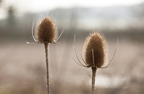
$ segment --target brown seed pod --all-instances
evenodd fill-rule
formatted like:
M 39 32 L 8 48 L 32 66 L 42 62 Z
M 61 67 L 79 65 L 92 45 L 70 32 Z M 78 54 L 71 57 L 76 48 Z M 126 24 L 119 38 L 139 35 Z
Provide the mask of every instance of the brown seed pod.
M 37 32 L 36 36 L 36 40 L 41 43 L 55 43 L 55 40 L 57 36 L 56 27 L 54 23 L 51 19 L 52 18 L 46 17 L 44 18 L 43 18 L 41 22 L 40 23 L 39 25 L 38 23 L 37 30 L 36 34 Z
M 88 67 L 96 67 L 101 68 L 105 61 L 105 56 L 106 56 L 105 52 L 106 44 L 105 40 L 100 33 L 93 33 L 89 35 L 86 39 L 84 46 L 85 47 L 84 50 L 85 62 Z

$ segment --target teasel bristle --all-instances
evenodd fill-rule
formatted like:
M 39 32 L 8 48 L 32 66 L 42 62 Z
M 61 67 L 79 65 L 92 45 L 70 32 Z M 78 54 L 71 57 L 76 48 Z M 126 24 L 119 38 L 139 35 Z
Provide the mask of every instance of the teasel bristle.
M 95 94 L 95 80 L 97 68 L 102 68 L 102 67 L 106 61 L 106 41 L 103 36 L 99 33 L 97 32 L 93 32 L 95 33 L 91 33 L 86 39 L 84 45 L 84 54 L 86 67 L 90 67 L 92 70 L 92 81 L 91 90 L 91 94 Z
M 84 52 L 85 62 L 88 68 L 89 67 L 94 67 L 101 68 L 104 64 L 105 61 L 106 63 L 106 41 L 102 35 L 100 33 L 96 32 L 95 33 L 91 33 L 86 39 L 84 45 Z
M 56 26 L 50 17 L 46 17 L 42 19 L 38 24 L 36 28 L 35 34 L 34 37 L 37 42 L 42 43 L 55 43 L 56 41 L 57 35 Z
M 50 88 L 49 73 L 49 61 L 48 54 L 49 56 L 49 51 L 48 47 L 49 49 L 49 44 L 52 43 L 56 43 L 57 39 L 56 41 L 57 37 L 57 33 L 56 29 L 57 30 L 55 25 L 51 18 L 47 17 L 43 18 L 40 22 L 41 23 L 38 23 L 35 29 L 35 30 L 36 31 L 32 30 L 32 35 L 35 42 L 36 40 L 36 42 L 44 44 L 45 52 L 46 66 L 46 76 L 47 74 L 46 78 L 47 82 L 46 81 L 47 90 L 47 94 L 50 94 Z
M 103 35 L 98 32 L 96 32 L 89 34 L 89 35 L 86 39 L 84 43 L 83 53 L 84 59 L 82 56 L 82 59 L 84 63 L 82 63 L 80 59 L 79 59 L 75 48 L 75 52 L 78 62 L 78 64 L 85 67 L 91 68 L 92 72 L 91 80 L 92 78 L 91 87 L 91 94 L 95 94 L 95 84 L 96 72 L 98 68 L 104 68 L 108 67 L 110 63 L 107 66 L 103 67 L 103 66 L 107 61 L 107 45 L 106 40 Z M 75 36 L 74 38 L 74 43 L 75 41 Z

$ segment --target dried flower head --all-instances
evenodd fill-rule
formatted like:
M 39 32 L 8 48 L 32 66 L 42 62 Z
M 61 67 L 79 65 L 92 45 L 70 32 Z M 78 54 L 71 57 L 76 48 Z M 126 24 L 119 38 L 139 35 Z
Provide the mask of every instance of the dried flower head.
M 106 54 L 105 53 L 106 44 L 105 40 L 101 34 L 99 33 L 93 33 L 89 35 L 86 39 L 84 46 L 85 47 L 84 50 L 85 62 L 88 67 L 96 67 L 101 68 L 105 61 Z
M 55 40 L 57 36 L 56 27 L 54 23 L 51 19 L 52 18 L 47 17 L 43 18 L 36 28 L 36 35 L 37 36 L 33 37 L 37 39 L 33 39 L 40 43 L 55 43 Z
M 107 57 L 106 46 L 106 41 L 102 35 L 100 33 L 96 32 L 95 33 L 91 33 L 86 39 L 84 45 L 84 49 L 83 49 L 85 60 L 84 60 L 82 56 L 82 59 L 84 63 L 84 64 L 82 63 L 77 54 L 75 47 L 74 48 L 75 52 L 78 62 L 79 65 L 86 67 L 90 67 L 92 70 L 92 75 L 91 94 L 95 94 L 95 80 L 97 68 L 104 68 L 108 67 L 110 63 L 107 66 L 103 67 L 104 64 L 107 60 L 106 55 Z M 74 43 L 75 41 L 75 35 L 74 37 Z M 77 61 L 76 62 L 77 64 Z

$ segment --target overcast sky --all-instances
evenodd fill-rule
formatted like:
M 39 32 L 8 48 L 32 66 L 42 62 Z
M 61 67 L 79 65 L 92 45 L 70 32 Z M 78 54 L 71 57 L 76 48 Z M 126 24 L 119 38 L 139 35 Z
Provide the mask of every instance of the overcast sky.
M 7 7 L 11 5 L 14 6 L 14 7 L 17 11 L 19 15 L 23 15 L 23 13 L 28 12 L 34 12 L 32 13 L 39 12 L 49 10 L 56 8 L 68 8 L 76 6 L 78 7 L 82 6 L 80 7 L 98 7 L 115 6 L 122 6 L 120 5 L 126 6 L 139 4 L 144 0 L 2 0 L 3 2 L 0 7 L 0 19 L 4 19 L 5 18 L 7 13 L 6 13 L 5 9 L 7 9 Z
M 131 5 L 138 4 L 142 2 L 142 0 L 4 0 L 4 4 L 7 5 L 15 5 L 15 7 L 19 10 L 23 11 L 36 12 L 52 9 L 59 7 L 66 8 L 76 6 L 92 7 L 98 7 L 113 6 L 122 5 L 126 6 Z

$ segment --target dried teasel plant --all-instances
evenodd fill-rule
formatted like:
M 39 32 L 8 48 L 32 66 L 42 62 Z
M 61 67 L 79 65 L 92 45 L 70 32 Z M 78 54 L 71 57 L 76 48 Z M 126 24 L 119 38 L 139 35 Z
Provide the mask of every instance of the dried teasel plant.
M 61 36 L 63 32 L 63 30 L 59 36 L 58 38 L 57 35 L 57 30 L 56 26 L 53 21 L 50 17 L 44 17 L 44 18 L 40 20 L 41 21 L 37 24 L 36 28 L 33 23 L 32 32 L 32 36 L 35 42 L 39 43 L 44 44 L 45 50 L 46 66 L 46 71 L 47 79 L 46 77 L 47 81 L 47 94 L 49 94 L 50 90 L 50 86 L 49 81 L 50 83 L 49 78 L 49 64 L 48 53 L 49 49 L 48 51 L 49 44 L 54 44 L 58 41 Z
M 75 60 L 78 64 L 85 67 L 93 69 L 92 70 L 92 79 L 91 94 L 94 94 L 95 92 L 95 82 L 96 72 L 97 68 L 107 68 L 109 66 L 113 59 L 115 55 L 116 51 L 116 48 L 115 50 L 112 58 L 110 62 L 105 66 L 104 65 L 107 61 L 107 44 L 106 39 L 102 36 L 103 35 L 97 32 L 96 32 L 89 34 L 89 35 L 86 39 L 84 44 L 83 51 L 84 59 L 83 56 L 81 56 L 84 63 L 82 63 L 77 54 L 75 46 L 74 48 L 75 52 L 78 62 Z M 74 43 L 75 41 L 75 35 L 74 37 Z

